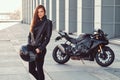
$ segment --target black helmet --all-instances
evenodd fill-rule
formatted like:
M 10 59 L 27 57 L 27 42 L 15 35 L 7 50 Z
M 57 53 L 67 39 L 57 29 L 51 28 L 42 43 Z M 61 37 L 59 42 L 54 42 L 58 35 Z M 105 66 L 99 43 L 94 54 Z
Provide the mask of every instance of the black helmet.
M 35 61 L 36 57 L 36 55 L 33 51 L 29 51 L 27 47 L 27 45 L 23 45 L 22 47 L 21 45 L 20 52 L 20 57 L 25 61 L 30 62 Z

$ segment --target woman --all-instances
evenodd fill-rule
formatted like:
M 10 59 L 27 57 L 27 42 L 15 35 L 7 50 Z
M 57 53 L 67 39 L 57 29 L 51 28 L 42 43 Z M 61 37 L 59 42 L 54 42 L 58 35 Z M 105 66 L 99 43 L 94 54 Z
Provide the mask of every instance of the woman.
M 46 11 L 43 5 L 38 5 L 40 6 L 36 7 L 32 22 L 31 22 L 29 35 L 28 36 L 28 49 L 33 50 L 37 55 L 37 56 L 35 61 L 29 62 L 29 71 L 36 79 L 37 80 L 45 80 L 44 71 L 43 72 L 44 57 L 46 53 L 46 47 L 50 40 L 51 35 L 52 31 L 52 21 L 48 20 L 45 14 L 46 14 Z M 35 40 L 35 44 L 34 46 L 32 45 L 31 47 L 31 32 L 33 33 Z

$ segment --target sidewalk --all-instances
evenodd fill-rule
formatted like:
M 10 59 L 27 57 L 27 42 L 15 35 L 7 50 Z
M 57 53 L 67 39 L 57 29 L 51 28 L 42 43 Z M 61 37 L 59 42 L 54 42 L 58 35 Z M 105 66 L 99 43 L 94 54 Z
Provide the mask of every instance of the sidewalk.
M 17 30 L 13 30 L 9 28 L 1 30 L 0 31 L 0 80 L 30 80 L 30 78 L 28 74 L 27 70 L 21 61 L 21 58 L 20 60 L 19 56 L 16 51 L 14 47 L 15 44 L 16 46 L 17 39 L 16 41 L 15 32 Z
M 110 44 L 120 45 L 120 37 L 116 37 L 118 38 L 110 39 Z
M 29 26 L 24 24 L 23 26 L 21 23 L 19 23 L 5 29 L 0 30 L 0 80 L 35 80 L 28 72 L 28 63 L 23 61 L 22 60 L 19 56 L 19 49 L 22 44 L 26 44 L 27 42 L 27 38 L 29 27 Z M 47 74 L 45 73 L 46 80 L 51 80 Z
M 18 23 L 20 24 L 16 24 L 6 29 L 2 30 L 0 30 L 0 50 L 0 64 L 1 62 L 0 69 L 0 80 L 35 80 L 28 72 L 28 66 L 27 62 L 24 62 L 19 56 L 19 50 L 20 46 L 27 43 L 27 38 L 29 30 L 29 25 Z M 52 56 L 52 52 L 54 48 L 58 43 L 54 41 L 55 37 L 58 35 L 56 31 L 53 31 L 51 40 L 47 47 L 47 53 L 45 59 L 44 69 L 45 73 L 45 80 L 113 80 L 120 80 L 120 78 L 108 72 L 107 70 L 111 69 L 115 70 L 113 69 L 119 68 L 119 62 L 115 63 L 118 65 L 111 65 L 111 67 L 106 68 L 102 68 L 94 62 L 89 62 L 85 61 L 86 64 L 82 64 L 82 62 L 80 61 L 76 61 L 70 60 L 67 64 L 63 65 L 58 64 L 53 61 Z M 104 76 L 104 79 L 103 78 Z

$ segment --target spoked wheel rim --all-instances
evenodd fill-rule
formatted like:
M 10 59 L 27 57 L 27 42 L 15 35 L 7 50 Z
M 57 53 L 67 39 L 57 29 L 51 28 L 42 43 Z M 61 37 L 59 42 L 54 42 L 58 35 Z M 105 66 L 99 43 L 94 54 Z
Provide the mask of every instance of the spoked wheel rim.
M 53 51 L 53 54 L 52 54 L 54 61 L 55 61 L 60 64 L 63 64 L 69 61 L 70 57 L 70 56 L 65 53 L 62 53 L 58 47 L 59 46 L 56 46 Z
M 106 67 L 112 64 L 115 58 L 114 52 L 112 51 L 113 50 L 108 47 L 104 47 L 103 49 L 103 53 L 98 52 L 96 55 L 96 61 L 100 66 L 105 67 Z
M 103 53 L 98 53 L 98 58 L 100 62 L 104 64 L 109 63 L 112 59 L 112 53 L 111 55 L 110 51 L 106 51 L 102 54 Z
M 56 52 L 56 57 L 61 61 L 65 59 L 66 59 L 67 55 L 63 53 L 58 49 L 57 54 Z

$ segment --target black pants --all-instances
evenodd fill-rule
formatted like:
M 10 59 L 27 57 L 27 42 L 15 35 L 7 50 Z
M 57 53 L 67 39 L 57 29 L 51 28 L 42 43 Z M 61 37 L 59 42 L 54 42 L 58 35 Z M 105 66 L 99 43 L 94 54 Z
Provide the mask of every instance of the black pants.
M 41 53 L 37 54 L 36 60 L 32 62 L 29 62 L 29 71 L 36 79 L 37 80 L 45 80 L 45 77 L 43 69 L 44 59 L 46 53 L 46 49 L 44 49 Z M 34 48 L 31 48 L 35 50 L 35 46 Z

